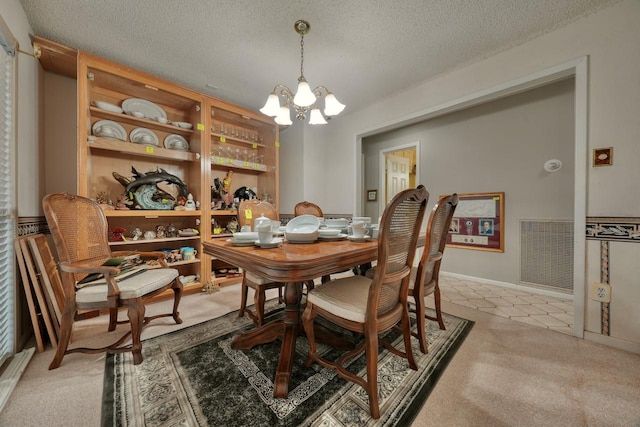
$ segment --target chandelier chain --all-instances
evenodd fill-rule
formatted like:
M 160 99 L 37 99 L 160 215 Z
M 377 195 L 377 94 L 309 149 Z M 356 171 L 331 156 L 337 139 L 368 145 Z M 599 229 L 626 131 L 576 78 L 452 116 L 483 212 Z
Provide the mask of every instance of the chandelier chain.
M 301 78 L 304 78 L 303 68 L 304 56 L 304 34 L 301 34 L 301 40 L 300 44 L 301 48 L 301 63 L 300 68 Z

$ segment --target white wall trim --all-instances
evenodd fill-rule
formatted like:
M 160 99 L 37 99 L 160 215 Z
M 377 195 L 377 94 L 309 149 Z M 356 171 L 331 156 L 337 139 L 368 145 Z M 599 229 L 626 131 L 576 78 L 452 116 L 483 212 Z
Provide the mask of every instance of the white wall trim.
M 584 338 L 586 252 L 585 232 L 586 226 L 588 119 L 588 56 L 583 56 L 557 65 L 450 101 L 405 115 L 357 132 L 354 136 L 356 155 L 356 179 L 354 191 L 356 199 L 354 205 L 362 209 L 363 191 L 362 185 L 363 179 L 362 138 L 413 124 L 536 88 L 544 86 L 573 76 L 575 80 L 575 138 L 574 142 L 575 164 L 574 189 L 574 336 Z
M 35 351 L 35 347 L 30 347 L 13 356 L 13 358 L 5 370 L 0 377 L 0 413 L 8 401 L 14 389 L 25 370 Z
M 638 354 L 640 354 L 640 344 L 628 341 L 613 337 L 591 332 L 586 330 L 584 333 L 584 340 L 590 341 L 607 346 L 627 351 Z

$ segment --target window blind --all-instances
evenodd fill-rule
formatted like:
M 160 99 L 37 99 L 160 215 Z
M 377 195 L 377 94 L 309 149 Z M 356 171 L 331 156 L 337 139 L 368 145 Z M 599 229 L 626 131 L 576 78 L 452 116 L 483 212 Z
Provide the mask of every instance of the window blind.
M 5 23 L 0 18 L 0 45 L 4 48 L 0 50 L 0 266 L 4 267 L 3 274 L 0 274 L 0 366 L 15 352 L 15 260 L 13 248 L 13 242 L 15 235 L 15 224 L 14 171 L 15 155 L 13 147 L 14 133 L 14 69 L 15 41 L 7 36 Z

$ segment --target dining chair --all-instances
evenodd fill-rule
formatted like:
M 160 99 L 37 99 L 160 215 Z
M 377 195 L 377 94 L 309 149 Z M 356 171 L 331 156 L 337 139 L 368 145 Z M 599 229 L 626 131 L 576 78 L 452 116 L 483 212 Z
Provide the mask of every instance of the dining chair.
M 380 343 L 393 354 L 407 359 L 411 369 L 418 370 L 412 353 L 410 323 L 407 299 L 411 267 L 413 263 L 419 234 L 429 194 L 421 184 L 416 189 L 403 190 L 395 196 L 384 210 L 378 240 L 378 263 L 374 277 L 355 276 L 334 280 L 310 291 L 307 297 L 307 304 L 302 317 L 304 330 L 309 341 L 309 354 L 305 365 L 310 366 L 314 361 L 325 367 L 336 371 L 338 375 L 363 387 L 369 396 L 369 406 L 372 417 L 377 420 L 381 415 L 378 399 L 378 348 Z M 314 330 L 315 322 L 318 316 L 338 326 L 357 333 L 364 334 L 364 339 L 354 349 L 343 354 L 334 361 L 326 359 L 318 354 Z M 389 341 L 378 335 L 395 327 L 399 323 L 401 324 L 404 346 L 404 351 L 397 349 Z M 366 356 L 366 379 L 347 370 L 346 364 L 364 352 Z
M 408 293 L 414 298 L 416 308 L 417 332 L 413 334 L 418 338 L 421 351 L 426 354 L 428 350 L 427 345 L 425 318 L 430 320 L 437 321 L 441 330 L 446 330 L 442 316 L 441 307 L 441 298 L 439 286 L 439 273 L 443 257 L 450 225 L 458 202 L 458 195 L 454 194 L 442 196 L 434 206 L 429 217 L 425 245 L 417 268 L 412 268 L 411 280 Z M 425 304 L 425 297 L 433 293 L 436 317 L 426 315 Z
M 298 216 L 306 214 L 313 215 L 320 218 L 324 217 L 322 209 L 317 205 L 313 203 L 307 201 L 303 201 L 296 204 L 294 208 L 294 216 Z
M 163 252 L 135 252 L 143 260 L 150 260 L 157 268 L 150 268 L 122 280 L 115 278 L 121 272 L 118 267 L 109 265 L 112 261 L 119 262 L 132 252 L 111 252 L 108 240 L 108 224 L 106 216 L 99 204 L 92 200 L 81 196 L 64 193 L 46 195 L 43 200 L 44 213 L 57 251 L 64 294 L 58 346 L 49 370 L 57 368 L 66 354 L 78 352 L 93 354 L 101 352 L 117 353 L 132 352 L 135 366 L 143 361 L 140 335 L 143 328 L 156 318 L 171 316 L 177 324 L 182 323 L 178 312 L 183 286 L 178 277 L 178 270 L 166 266 Z M 68 348 L 76 314 L 81 310 L 109 310 L 108 331 L 115 331 L 117 324 L 130 323 L 130 329 L 118 340 L 112 344 L 101 348 Z M 145 301 L 171 288 L 174 294 L 173 312 L 145 317 Z M 118 310 L 126 306 L 128 321 L 118 321 Z M 92 285 L 82 286 L 81 282 L 91 275 L 96 275 L 96 280 Z M 130 338 L 132 344 L 123 344 Z
M 266 297 L 266 291 L 272 289 L 278 289 L 278 297 L 280 302 L 282 302 L 282 290 L 285 284 L 280 282 L 275 282 L 261 277 L 253 272 L 245 270 L 243 276 L 241 288 L 241 302 L 238 317 L 243 317 L 246 313 L 257 326 L 262 326 L 266 315 L 271 313 L 265 314 L 264 309 Z M 254 220 L 262 215 L 269 219 L 276 220 L 278 215 L 274 206 L 268 202 L 256 199 L 243 200 L 238 206 L 238 223 L 240 227 L 248 225 L 253 229 Z M 247 308 L 248 288 L 254 289 L 254 310 Z
M 416 313 L 416 332 L 411 332 L 419 341 L 421 351 L 426 354 L 428 350 L 425 319 L 437 321 L 441 330 L 446 330 L 441 311 L 441 298 L 439 286 L 439 273 L 450 225 L 458 202 L 458 195 L 455 193 L 450 195 L 441 196 L 433 208 L 428 219 L 425 244 L 417 267 L 412 267 L 410 276 L 409 295 L 413 297 L 415 304 L 415 310 L 409 309 Z M 434 294 L 435 317 L 426 314 L 425 296 Z M 372 278 L 375 273 L 376 266 L 366 272 L 366 277 Z M 416 283 L 424 284 L 416 287 Z

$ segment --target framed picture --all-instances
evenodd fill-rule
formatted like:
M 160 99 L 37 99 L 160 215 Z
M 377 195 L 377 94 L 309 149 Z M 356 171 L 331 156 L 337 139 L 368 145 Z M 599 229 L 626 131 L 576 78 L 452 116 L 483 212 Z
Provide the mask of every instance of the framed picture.
M 377 190 L 368 190 L 367 193 L 367 201 L 377 201 Z
M 490 193 L 458 194 L 459 200 L 452 220 L 447 238 L 447 246 L 468 249 L 498 252 L 504 252 L 504 192 Z
M 613 149 L 612 147 L 608 147 L 604 148 L 597 148 L 593 150 L 593 167 L 602 166 L 607 166 L 612 165 Z

